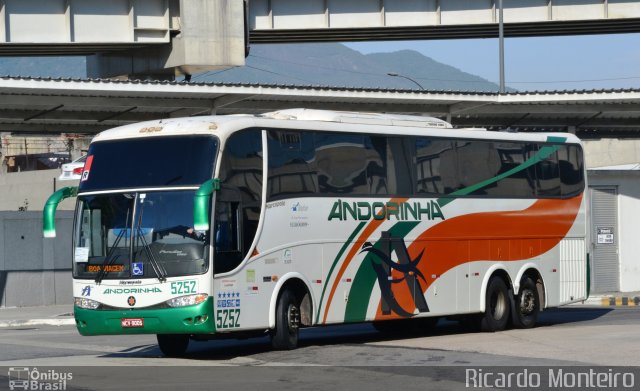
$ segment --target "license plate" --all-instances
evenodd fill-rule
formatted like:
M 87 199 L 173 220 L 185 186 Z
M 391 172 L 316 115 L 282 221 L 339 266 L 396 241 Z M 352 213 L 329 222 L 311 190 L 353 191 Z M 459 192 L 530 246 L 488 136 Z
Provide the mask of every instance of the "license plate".
M 122 328 L 140 328 L 144 327 L 144 319 L 142 318 L 122 318 L 121 320 L 121 324 Z

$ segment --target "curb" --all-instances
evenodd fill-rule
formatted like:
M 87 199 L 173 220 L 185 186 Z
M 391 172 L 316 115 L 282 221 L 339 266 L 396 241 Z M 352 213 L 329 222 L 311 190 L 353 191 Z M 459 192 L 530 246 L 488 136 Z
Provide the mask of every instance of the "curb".
M 24 320 L 4 321 L 0 321 L 0 328 L 20 327 L 25 326 L 32 326 L 43 325 L 56 326 L 75 325 L 75 319 L 71 318 L 65 319 L 38 319 Z
M 607 307 L 617 307 L 636 306 L 640 306 L 640 296 L 597 296 L 591 297 L 581 303 L 587 305 L 591 305 Z
M 600 306 L 640 306 L 640 297 L 636 296 L 635 297 L 623 296 L 617 296 L 613 297 L 604 297 L 600 298 Z

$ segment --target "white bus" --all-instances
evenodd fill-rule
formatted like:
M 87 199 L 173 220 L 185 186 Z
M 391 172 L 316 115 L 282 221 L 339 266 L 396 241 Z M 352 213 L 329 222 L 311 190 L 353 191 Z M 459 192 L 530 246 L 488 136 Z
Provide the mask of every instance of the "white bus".
M 54 217 L 56 204 L 63 198 L 78 195 L 73 238 L 73 288 L 77 328 L 82 335 L 117 334 L 157 334 L 159 347 L 167 355 L 183 355 L 191 340 L 270 334 L 275 349 L 291 349 L 297 346 L 299 328 L 351 322 L 373 322 L 380 329 L 432 324 L 440 317 L 458 317 L 492 332 L 511 327 L 531 328 L 543 309 L 586 299 L 588 293 L 586 231 L 585 168 L 580 141 L 570 134 L 488 132 L 482 129 L 454 129 L 445 121 L 424 117 L 293 109 L 261 115 L 215 116 L 154 121 L 120 127 L 98 134 L 91 144 L 79 188 L 65 188 L 52 195 L 44 210 L 44 235 L 55 236 Z

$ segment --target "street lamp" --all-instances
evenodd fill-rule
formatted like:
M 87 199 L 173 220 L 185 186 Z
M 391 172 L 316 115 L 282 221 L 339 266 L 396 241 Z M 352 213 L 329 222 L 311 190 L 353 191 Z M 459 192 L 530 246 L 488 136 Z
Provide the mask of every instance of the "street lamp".
M 415 80 L 407 76 L 403 75 L 393 72 L 388 72 L 387 75 L 389 76 L 396 77 L 400 77 L 408 80 L 412 82 L 418 86 L 421 90 L 425 90 L 423 86 Z

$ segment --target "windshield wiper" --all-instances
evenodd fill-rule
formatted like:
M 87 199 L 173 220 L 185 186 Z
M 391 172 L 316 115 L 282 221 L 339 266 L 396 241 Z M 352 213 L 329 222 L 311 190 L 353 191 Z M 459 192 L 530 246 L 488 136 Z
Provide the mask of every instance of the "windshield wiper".
M 140 238 L 142 242 L 144 250 L 148 258 L 153 270 L 157 277 L 160 282 L 165 282 L 166 280 L 167 273 L 163 266 L 157 261 L 146 240 L 142 232 L 142 229 L 138 225 L 137 231 Z
M 150 248 L 148 243 L 145 238 L 141 227 L 144 208 L 144 198 L 142 198 L 141 203 L 140 210 L 138 214 L 138 221 L 136 230 L 138 237 L 141 241 L 145 252 L 154 272 L 161 283 L 166 281 L 167 272 L 162 265 L 158 262 Z M 132 240 L 132 250 L 134 243 Z M 130 262 L 134 261 L 132 257 Z
M 110 249 L 102 264 L 100 269 L 94 281 L 99 284 L 101 282 L 108 272 L 108 267 L 112 265 L 115 261 L 116 257 L 113 257 L 114 252 L 123 236 L 126 231 L 126 227 L 119 232 L 113 245 Z

